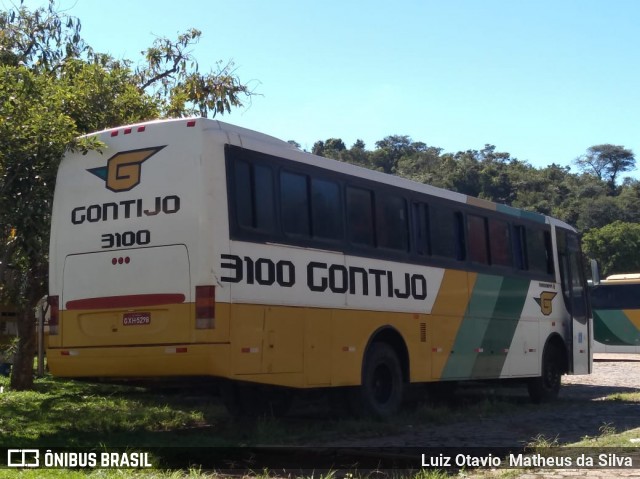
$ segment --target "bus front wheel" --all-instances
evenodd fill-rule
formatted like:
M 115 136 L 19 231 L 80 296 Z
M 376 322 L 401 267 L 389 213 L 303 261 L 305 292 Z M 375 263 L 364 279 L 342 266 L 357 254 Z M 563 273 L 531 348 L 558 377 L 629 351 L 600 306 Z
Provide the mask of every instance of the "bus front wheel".
M 351 395 L 351 408 L 356 415 L 373 416 L 382 418 L 391 416 L 398 411 L 403 401 L 404 387 L 401 365 L 397 355 L 393 348 L 386 343 L 378 342 L 372 344 L 366 353 L 362 373 L 362 383 L 360 387 L 354 388 Z
M 558 397 L 561 385 L 561 378 L 563 371 L 562 351 L 555 345 L 550 343 L 545 346 L 543 353 L 541 368 L 541 376 L 529 379 L 528 386 L 529 395 L 533 403 L 540 403 L 552 401 Z

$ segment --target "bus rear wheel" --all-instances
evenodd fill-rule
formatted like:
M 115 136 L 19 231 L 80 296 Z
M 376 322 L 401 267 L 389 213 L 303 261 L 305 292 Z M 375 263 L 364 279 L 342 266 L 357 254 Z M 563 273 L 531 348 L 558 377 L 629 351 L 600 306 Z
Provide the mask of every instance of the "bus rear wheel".
M 404 387 L 401 365 L 397 355 L 393 348 L 385 343 L 373 343 L 367 352 L 364 362 L 362 374 L 362 383 L 360 387 L 354 388 L 351 394 L 351 409 L 356 415 L 377 417 L 382 418 L 391 416 L 398 411 L 403 401 Z
M 541 376 L 529 379 L 528 384 L 528 392 L 531 400 L 535 403 L 540 403 L 553 401 L 558 397 L 561 385 L 561 378 L 564 371 L 563 368 L 562 352 L 556 345 L 549 343 L 545 347 L 543 352 L 541 370 Z

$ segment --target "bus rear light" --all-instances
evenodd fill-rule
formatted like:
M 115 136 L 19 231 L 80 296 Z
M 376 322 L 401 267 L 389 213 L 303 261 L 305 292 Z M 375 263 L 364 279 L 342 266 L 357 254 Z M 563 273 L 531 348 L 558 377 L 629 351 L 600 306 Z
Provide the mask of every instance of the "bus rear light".
M 59 296 L 56 295 L 48 297 L 48 303 L 50 308 L 49 329 L 49 335 L 54 336 L 59 334 Z
M 215 286 L 196 286 L 196 329 L 215 329 Z
M 188 120 L 186 126 L 189 127 L 195 127 L 196 125 L 196 120 Z

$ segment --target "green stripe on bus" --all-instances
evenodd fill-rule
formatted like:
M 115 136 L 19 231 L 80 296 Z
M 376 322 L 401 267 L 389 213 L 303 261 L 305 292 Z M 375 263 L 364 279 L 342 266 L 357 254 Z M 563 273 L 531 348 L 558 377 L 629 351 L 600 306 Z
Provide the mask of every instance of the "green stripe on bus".
M 500 276 L 478 274 L 467 309 L 457 334 L 449 357 L 442 373 L 442 379 L 470 377 L 474 368 L 478 353 L 477 351 L 481 346 L 484 337 L 497 303 L 504 278 Z
M 517 217 L 544 224 L 546 221 L 545 216 L 538 214 L 538 213 L 522 210 L 502 204 L 498 204 L 496 211 L 508 214 Z
M 622 310 L 594 310 L 594 337 L 597 341 L 607 345 L 615 345 L 619 346 L 630 345 L 635 346 L 640 345 L 640 333 L 634 324 L 633 324 Z
M 478 354 L 472 372 L 472 377 L 476 378 L 485 377 L 499 377 L 503 369 L 508 350 L 512 342 L 528 293 L 530 281 L 522 279 L 506 279 L 502 283 L 494 310 L 491 315 L 482 343 L 482 353 Z

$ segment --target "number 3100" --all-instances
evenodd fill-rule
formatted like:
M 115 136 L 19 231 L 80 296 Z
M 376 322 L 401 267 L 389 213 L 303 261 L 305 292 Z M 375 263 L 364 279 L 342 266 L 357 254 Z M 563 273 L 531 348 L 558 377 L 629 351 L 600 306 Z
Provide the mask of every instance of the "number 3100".
M 102 244 L 102 248 L 105 249 L 117 247 L 125 247 L 147 245 L 150 243 L 150 231 L 146 230 L 141 230 L 137 231 L 127 231 L 122 233 L 104 234 L 101 236 Z

